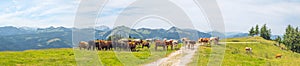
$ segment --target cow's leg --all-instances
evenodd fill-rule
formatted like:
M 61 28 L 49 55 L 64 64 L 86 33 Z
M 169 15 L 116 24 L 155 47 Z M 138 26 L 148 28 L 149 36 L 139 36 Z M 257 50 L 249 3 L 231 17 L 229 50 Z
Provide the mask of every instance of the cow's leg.
M 167 45 L 166 45 L 166 46 L 167 51 L 169 46 Z
M 157 44 L 155 47 L 155 50 L 157 50 Z
M 194 49 L 195 44 L 192 44 L 192 49 Z

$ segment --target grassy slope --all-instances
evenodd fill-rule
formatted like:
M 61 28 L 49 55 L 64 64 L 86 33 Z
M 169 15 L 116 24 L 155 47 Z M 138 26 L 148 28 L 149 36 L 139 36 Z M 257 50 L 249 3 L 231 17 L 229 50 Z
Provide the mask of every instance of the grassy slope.
M 172 50 L 164 51 L 165 52 L 158 51 L 150 53 L 150 50 L 145 48 L 138 52 L 124 52 L 116 53 L 113 51 L 96 51 L 98 52 L 92 51 L 79 51 L 68 48 L 64 48 L 60 49 L 54 49 L 34 50 L 29 50 L 20 52 L 8 51 L 4 52 L 0 52 L 0 65 L 6 65 L 10 66 L 19 65 L 24 65 L 28 66 L 29 65 L 38 66 L 42 65 L 43 66 L 55 66 L 59 65 L 68 66 L 72 66 L 76 65 L 76 60 L 87 64 L 93 63 L 94 62 L 86 61 L 84 60 L 88 59 L 92 59 L 96 57 L 97 58 L 99 58 L 95 60 L 100 60 L 103 65 L 110 66 L 123 66 L 124 64 L 127 65 L 134 66 L 152 62 L 158 59 L 166 56 L 176 50 Z M 75 59 L 75 55 L 77 57 L 85 57 L 83 58 Z M 151 50 L 153 50 L 154 46 L 152 44 Z M 98 57 L 92 55 L 98 54 Z M 76 53 L 74 56 L 74 52 Z M 158 49 L 163 49 L 161 48 L 160 48 Z
M 300 64 L 300 54 L 294 53 L 288 50 L 281 50 L 280 47 L 275 46 L 276 42 L 272 41 L 264 40 L 263 38 L 259 37 L 247 37 L 243 38 L 233 38 L 225 40 L 221 40 L 223 41 L 230 42 L 257 42 L 259 43 L 243 44 L 233 44 L 227 43 L 224 57 L 222 64 L 222 65 L 229 66 L 299 66 Z M 211 48 L 209 47 L 202 46 L 197 50 L 199 50 L 196 57 L 198 59 L 192 59 L 195 60 L 188 65 L 191 65 L 206 66 L 208 63 L 211 51 Z M 243 49 L 246 47 L 251 47 L 253 50 L 253 54 L 247 54 L 245 50 Z M 280 59 L 276 59 L 275 56 L 277 54 L 283 54 L 283 57 Z

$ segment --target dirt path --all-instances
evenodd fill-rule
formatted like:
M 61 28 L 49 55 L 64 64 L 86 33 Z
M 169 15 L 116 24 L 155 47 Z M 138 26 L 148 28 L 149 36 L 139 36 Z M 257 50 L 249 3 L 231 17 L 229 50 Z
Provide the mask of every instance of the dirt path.
M 185 47 L 181 47 L 181 49 L 172 53 L 167 57 L 163 58 L 151 63 L 144 65 L 147 66 L 184 66 L 190 62 L 191 62 L 193 57 L 195 54 L 195 53 L 200 45 L 198 44 L 197 43 L 194 47 L 194 49 L 188 49 L 188 48 L 186 45 Z

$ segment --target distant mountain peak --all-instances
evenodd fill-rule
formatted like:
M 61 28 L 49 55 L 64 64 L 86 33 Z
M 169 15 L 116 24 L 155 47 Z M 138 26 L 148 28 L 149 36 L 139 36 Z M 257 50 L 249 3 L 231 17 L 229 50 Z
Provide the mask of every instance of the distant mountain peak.
M 98 30 L 105 31 L 109 31 L 111 29 L 107 26 L 103 25 L 99 26 L 96 26 L 95 29 Z

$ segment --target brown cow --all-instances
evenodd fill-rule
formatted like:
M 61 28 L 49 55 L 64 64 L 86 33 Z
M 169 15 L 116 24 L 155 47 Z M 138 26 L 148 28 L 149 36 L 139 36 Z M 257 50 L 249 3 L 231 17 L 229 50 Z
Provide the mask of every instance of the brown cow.
M 142 48 L 147 47 L 149 50 L 150 46 L 150 43 L 148 41 L 144 41 L 142 44 Z
M 171 49 L 172 51 L 173 49 L 173 40 L 164 40 L 164 42 L 166 46 L 167 50 L 170 45 Z
M 112 41 L 99 40 L 99 47 L 97 47 L 101 50 L 111 50 L 112 48 Z
M 282 54 L 276 54 L 275 58 L 281 58 L 282 56 Z
M 136 43 L 134 41 L 130 41 L 129 43 L 128 41 L 128 45 L 131 51 L 136 51 Z
M 159 48 L 159 46 L 163 47 L 164 51 L 166 46 L 166 45 L 163 41 L 157 40 L 155 40 L 155 49 L 156 51 L 158 46 Z
M 208 44 L 210 42 L 210 38 L 199 38 L 198 41 L 200 43 L 203 45 Z

